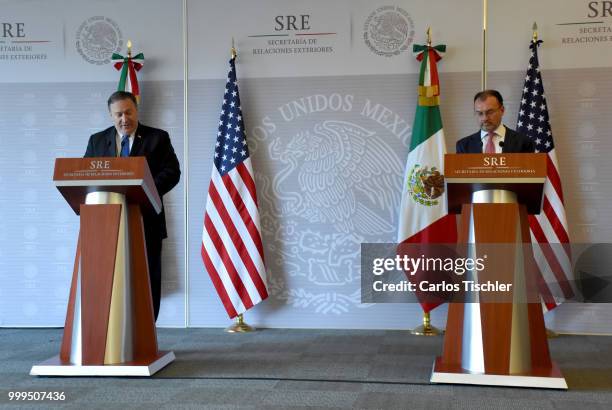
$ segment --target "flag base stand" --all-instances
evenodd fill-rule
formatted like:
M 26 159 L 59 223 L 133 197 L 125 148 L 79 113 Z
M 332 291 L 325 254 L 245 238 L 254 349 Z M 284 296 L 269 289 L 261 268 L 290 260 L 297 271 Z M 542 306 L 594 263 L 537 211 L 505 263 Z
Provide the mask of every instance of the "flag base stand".
M 236 319 L 236 321 L 237 322 L 225 329 L 225 332 L 232 333 L 243 333 L 252 332 L 256 330 L 255 328 L 245 323 L 243 319 L 243 315 L 239 314 Z
M 560 336 L 559 333 L 556 332 L 547 328 L 546 329 L 546 335 L 548 339 L 558 338 Z
M 429 312 L 423 312 L 423 324 L 418 326 L 411 330 L 411 334 L 421 336 L 438 336 L 443 334 L 444 330 L 439 329 L 431 325 L 430 314 Z

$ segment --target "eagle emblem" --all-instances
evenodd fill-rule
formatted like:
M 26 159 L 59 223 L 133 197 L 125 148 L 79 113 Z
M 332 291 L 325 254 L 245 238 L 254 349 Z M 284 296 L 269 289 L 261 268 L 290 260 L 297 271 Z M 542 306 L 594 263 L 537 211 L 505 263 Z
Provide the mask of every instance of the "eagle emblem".
M 432 206 L 440 204 L 438 199 L 444 192 L 444 176 L 440 173 L 436 167 L 428 167 L 417 164 L 412 169 L 408 177 L 408 190 L 413 200 L 420 204 L 427 206 Z

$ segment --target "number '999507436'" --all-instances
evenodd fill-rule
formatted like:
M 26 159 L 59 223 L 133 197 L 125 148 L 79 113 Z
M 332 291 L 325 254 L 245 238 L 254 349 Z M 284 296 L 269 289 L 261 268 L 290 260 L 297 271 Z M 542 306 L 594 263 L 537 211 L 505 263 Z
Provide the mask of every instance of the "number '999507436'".
M 66 398 L 64 392 L 56 392 L 34 391 L 8 391 L 8 397 L 10 401 L 50 401 L 64 401 Z

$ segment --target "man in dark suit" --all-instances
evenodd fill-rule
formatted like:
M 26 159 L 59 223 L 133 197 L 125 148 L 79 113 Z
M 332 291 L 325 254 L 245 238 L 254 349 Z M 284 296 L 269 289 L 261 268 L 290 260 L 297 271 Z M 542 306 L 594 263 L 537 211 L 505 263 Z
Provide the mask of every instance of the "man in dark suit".
M 151 287 L 155 319 L 157 320 L 160 305 L 161 291 L 161 262 L 162 240 L 167 237 L 165 214 L 163 208 L 163 195 L 170 191 L 179 181 L 181 172 L 178 161 L 167 132 L 162 130 L 146 126 L 138 122 L 138 110 L 137 101 L 132 93 L 121 91 L 117 91 L 110 96 L 107 102 L 110 115 L 115 125 L 91 136 L 84 157 L 144 156 L 145 156 L 162 203 L 162 210 L 160 214 L 144 213 L 143 218 Z
M 502 124 L 502 118 L 505 111 L 501 94 L 495 90 L 485 90 L 476 94 L 474 98 L 474 110 L 479 122 L 481 130 L 476 133 L 461 139 L 456 143 L 456 153 L 530 153 L 535 151 L 535 145 L 528 137 L 522 134 L 518 133 Z

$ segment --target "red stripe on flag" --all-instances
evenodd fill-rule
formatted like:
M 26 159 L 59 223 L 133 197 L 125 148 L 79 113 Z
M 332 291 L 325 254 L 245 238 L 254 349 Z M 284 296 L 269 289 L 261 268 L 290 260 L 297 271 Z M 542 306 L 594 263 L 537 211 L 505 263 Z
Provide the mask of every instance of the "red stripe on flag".
M 253 303 L 228 253 L 221 239 L 217 230 L 208 217 L 206 216 L 204 225 L 206 230 L 222 261 L 228 273 L 230 279 L 236 291 L 246 308 L 248 309 L 252 307 Z
M 557 305 L 555 300 L 550 290 L 550 288 L 542 275 L 541 271 L 537 268 L 536 281 L 540 295 L 548 310 L 554 309 Z
M 536 283 L 539 293 L 542 302 L 546 308 L 547 311 L 553 309 L 557 307 L 557 303 L 555 300 L 550 288 L 546 282 L 541 270 L 535 259 L 535 253 L 532 251 L 531 255 L 525 255 L 525 259 L 529 258 L 529 265 L 534 269 L 530 271 L 535 275 Z M 531 247 L 540 246 L 537 244 L 532 242 Z
M 569 237 L 563 225 L 559 219 L 546 195 L 544 197 L 543 205 L 542 209 L 559 240 L 559 242 L 564 243 L 569 243 Z
M 532 257 L 530 265 L 534 267 L 533 272 L 536 278 L 536 283 L 542 301 L 546 307 L 547 310 L 551 310 L 555 308 L 557 304 L 551 292 L 550 288 L 543 277 L 542 272 L 539 268 L 535 259 L 535 255 L 532 251 Z M 532 244 L 532 246 L 539 246 L 536 244 Z
M 457 242 L 457 237 L 456 218 L 454 214 L 448 214 L 429 225 L 424 229 L 404 240 L 402 243 L 453 243 Z
M 556 167 L 549 154 L 547 157 L 547 177 L 553 187 L 557 193 L 558 197 L 559 197 L 562 204 L 564 204 L 564 201 L 560 176 Z
M 553 273 L 556 279 L 556 282 L 561 289 L 562 293 L 565 298 L 570 298 L 574 295 L 573 291 L 557 258 L 552 249 L 551 244 L 547 243 L 540 243 L 539 245 L 548 263 L 550 269 Z
M 231 301 L 221 280 L 218 272 L 215 268 L 208 254 L 205 249 L 204 245 L 202 243 L 201 249 L 201 253 L 202 259 L 206 269 L 210 276 L 214 286 L 221 300 L 223 305 L 231 319 L 238 315 Z M 207 214 L 204 218 L 209 218 Z
M 133 95 L 138 96 L 140 95 L 139 91 L 138 80 L 137 82 L 136 72 L 134 68 L 134 65 L 131 59 L 128 59 L 128 74 L 130 78 L 130 80 L 132 91 L 131 91 Z
M 439 86 L 439 78 L 437 69 L 437 65 L 436 63 L 439 59 L 437 54 L 433 48 L 429 48 L 429 56 L 430 78 L 431 84 L 432 86 L 437 85 Z M 433 93 L 436 95 L 440 95 L 440 91 L 438 87 L 437 93 Z
M 545 300 L 545 304 L 547 311 L 549 311 L 554 309 L 558 306 L 556 302 L 546 302 Z M 546 313 L 545 311 L 544 313 Z
M 404 240 L 402 244 L 414 243 L 419 244 L 434 243 L 438 244 L 451 243 L 455 243 L 457 239 L 456 218 L 454 214 L 447 214 L 412 236 Z M 433 299 L 427 292 L 422 293 L 417 291 L 416 295 L 424 312 L 427 313 L 444 303 L 445 299 L 438 302 L 430 300 Z M 414 283 L 418 283 L 419 281 L 424 279 L 427 275 L 420 275 L 417 274 L 409 276 L 409 280 Z M 401 243 L 398 247 L 398 254 L 401 254 Z M 424 298 L 430 299 L 425 302 Z
M 252 239 L 255 244 L 263 261 L 264 258 L 263 247 L 261 237 L 256 225 L 252 219 L 244 202 L 228 173 L 221 178 L 234 204 L 246 226 Z
M 562 268 L 551 246 L 548 242 L 539 222 L 537 220 L 533 215 L 529 215 L 529 222 L 531 230 L 539 245 L 548 263 L 550 269 L 557 280 L 557 282 L 563 293 L 566 298 L 572 297 L 574 293 Z
M 258 206 L 257 197 L 256 192 L 255 183 L 250 173 L 244 163 L 240 163 L 236 168 L 236 169 L 242 178 L 244 182 L 246 187 L 250 193 L 252 198 L 257 208 Z
M 254 263 L 249 255 L 248 250 L 242 239 L 221 199 L 221 198 L 214 185 L 211 182 L 209 189 L 209 196 L 216 208 L 233 243 L 237 250 L 239 255 L 261 298 L 263 299 L 267 297 L 266 287 L 261 278 Z M 250 305 L 247 309 L 251 307 Z

